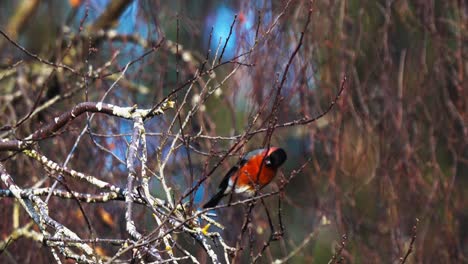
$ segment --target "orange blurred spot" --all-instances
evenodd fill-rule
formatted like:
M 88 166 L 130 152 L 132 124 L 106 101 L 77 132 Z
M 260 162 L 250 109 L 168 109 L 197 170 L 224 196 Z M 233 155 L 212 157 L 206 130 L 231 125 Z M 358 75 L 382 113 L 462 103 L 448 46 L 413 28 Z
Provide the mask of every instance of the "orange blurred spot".
M 111 227 L 114 227 L 115 225 L 115 223 L 111 214 L 106 211 L 102 208 L 98 208 L 98 213 L 101 218 L 102 221 L 106 224 Z
M 74 8 L 75 8 L 81 4 L 81 0 L 69 0 L 70 5 Z
M 241 25 L 244 21 L 245 23 L 246 18 L 243 12 L 240 12 L 238 15 L 238 20 Z
M 82 212 L 78 207 L 74 212 L 73 217 L 74 215 L 74 218 L 79 224 L 80 225 L 86 224 L 85 223 L 84 217 Z
M 105 249 L 99 246 L 97 246 L 94 248 L 96 253 L 101 256 L 107 256 L 106 251 L 104 250 Z
M 112 143 L 108 143 L 108 147 L 110 150 L 114 150 L 116 146 L 114 142 L 110 142 Z

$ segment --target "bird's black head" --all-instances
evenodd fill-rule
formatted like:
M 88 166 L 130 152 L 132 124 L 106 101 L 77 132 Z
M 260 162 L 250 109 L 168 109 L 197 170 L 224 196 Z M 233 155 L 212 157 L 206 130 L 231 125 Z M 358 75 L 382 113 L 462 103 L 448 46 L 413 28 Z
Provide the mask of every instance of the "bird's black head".
M 286 152 L 282 149 L 280 148 L 270 149 L 270 154 L 265 158 L 265 162 L 266 166 L 274 168 L 278 168 L 286 161 L 287 157 Z

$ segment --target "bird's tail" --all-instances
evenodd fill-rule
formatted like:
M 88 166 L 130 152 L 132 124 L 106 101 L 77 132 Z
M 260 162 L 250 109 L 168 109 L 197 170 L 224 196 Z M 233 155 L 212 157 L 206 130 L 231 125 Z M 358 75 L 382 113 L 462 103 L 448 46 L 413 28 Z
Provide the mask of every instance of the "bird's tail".
M 207 203 L 203 205 L 203 208 L 211 208 L 216 206 L 224 196 L 224 190 L 221 190 L 213 196 Z

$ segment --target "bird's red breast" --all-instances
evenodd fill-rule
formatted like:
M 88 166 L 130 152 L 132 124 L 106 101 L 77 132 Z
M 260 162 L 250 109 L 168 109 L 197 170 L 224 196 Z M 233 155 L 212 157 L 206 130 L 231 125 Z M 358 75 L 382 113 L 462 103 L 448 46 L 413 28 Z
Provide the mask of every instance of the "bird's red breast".
M 223 197 L 233 191 L 236 193 L 245 193 L 250 196 L 254 195 L 256 191 L 270 183 L 276 174 L 279 167 L 286 161 L 287 157 L 286 153 L 283 149 L 275 147 L 271 147 L 266 149 L 257 149 L 246 154 L 238 165 L 234 166 L 229 170 L 220 184 L 217 192 L 202 208 L 208 208 L 216 206 Z
M 231 189 L 235 182 L 235 193 L 242 193 L 246 192 L 253 195 L 256 189 L 257 188 L 261 188 L 265 186 L 270 183 L 276 174 L 277 168 L 270 167 L 265 165 L 264 160 L 270 154 L 278 148 L 270 148 L 268 152 L 265 150 L 258 153 L 249 158 L 244 165 L 240 167 L 238 171 L 230 178 L 229 184 Z

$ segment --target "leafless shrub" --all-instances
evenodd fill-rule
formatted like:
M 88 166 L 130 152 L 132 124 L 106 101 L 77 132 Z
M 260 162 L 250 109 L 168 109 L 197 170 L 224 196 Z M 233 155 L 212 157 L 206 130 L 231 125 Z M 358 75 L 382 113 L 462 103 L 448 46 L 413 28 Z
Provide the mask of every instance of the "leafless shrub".
M 444 263 L 466 261 L 466 187 L 468 130 L 466 126 L 467 92 L 467 5 L 462 1 L 300 1 L 245 3 L 232 5 L 238 11 L 226 27 L 227 36 L 220 39 L 213 27 L 202 45 L 202 19 L 194 14 L 208 15 L 194 3 L 172 5 L 156 1 L 121 1 L 112 1 L 99 12 L 93 1 L 70 1 L 74 6 L 64 18 L 50 18 L 42 8 L 46 5 L 58 15 L 65 5 L 31 1 L 19 4 L 5 3 L 0 22 L 0 125 L 1 224 L 0 260 L 14 262 L 61 262 L 67 259 L 85 263 L 154 262 L 264 262 L 285 263 L 291 260 L 337 263 L 423 263 L 434 260 Z M 233 196 L 213 211 L 199 208 L 230 167 L 251 148 L 281 146 L 287 150 L 289 159 L 274 182 L 250 198 Z M 147 34 L 129 34 L 115 28 L 133 10 L 134 32 Z M 207 0 L 207 9 L 216 5 Z

